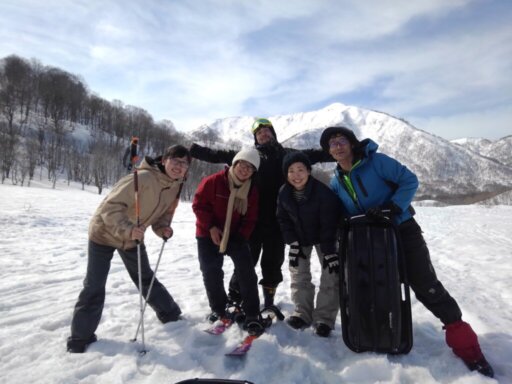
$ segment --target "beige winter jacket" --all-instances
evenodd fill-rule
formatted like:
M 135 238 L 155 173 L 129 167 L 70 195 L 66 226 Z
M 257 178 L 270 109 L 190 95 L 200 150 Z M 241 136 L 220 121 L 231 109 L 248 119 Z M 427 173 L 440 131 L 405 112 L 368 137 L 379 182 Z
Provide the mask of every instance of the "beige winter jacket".
M 114 186 L 112 190 L 100 204 L 90 222 L 89 229 L 89 239 L 98 244 L 110 246 L 120 249 L 129 249 L 136 246 L 135 241 L 131 240 L 131 233 L 136 223 L 135 204 L 134 175 L 130 174 L 120 179 Z M 160 170 L 156 164 L 150 164 L 144 159 L 138 170 L 138 180 L 140 216 L 140 224 L 146 227 L 152 226 L 154 232 L 161 237 L 163 229 L 169 226 L 178 202 L 177 197 L 180 185 L 184 180 L 173 180 Z

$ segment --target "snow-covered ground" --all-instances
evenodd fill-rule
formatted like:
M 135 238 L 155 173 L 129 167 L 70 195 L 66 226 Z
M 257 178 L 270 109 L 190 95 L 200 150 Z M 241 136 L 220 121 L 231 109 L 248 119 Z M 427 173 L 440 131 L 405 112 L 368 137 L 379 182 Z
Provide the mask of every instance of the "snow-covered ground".
M 309 329 L 298 333 L 282 323 L 276 324 L 256 342 L 244 360 L 233 360 L 223 355 L 242 339 L 242 331 L 235 326 L 219 337 L 206 334 L 208 306 L 197 259 L 193 214 L 190 203 L 180 203 L 174 221 L 175 236 L 166 245 L 158 276 L 180 305 L 184 314 L 184 321 L 161 325 L 150 308 L 145 315 L 147 356 L 139 357 L 137 351 L 141 344 L 129 342 L 134 335 L 139 319 L 139 303 L 136 288 L 130 280 L 119 257 L 114 257 L 107 285 L 106 306 L 97 332 L 99 339 L 85 354 L 68 354 L 65 349 L 73 309 L 86 269 L 87 226 L 91 215 L 104 196 L 98 196 L 93 189 L 84 191 L 60 183 L 55 191 L 33 181 L 31 188 L 1 184 L 0 225 L 0 383 L 172 383 L 194 377 L 243 379 L 258 383 L 512 383 L 512 206 L 419 207 L 417 217 L 424 230 L 439 277 L 461 306 L 466 321 L 470 322 L 479 335 L 483 350 L 495 369 L 496 381 L 468 371 L 445 344 L 440 322 L 414 299 L 413 303 L 414 347 L 408 355 L 392 357 L 370 353 L 354 354 L 343 344 L 339 324 L 330 339 L 319 338 Z M 287 316 L 292 311 L 288 270 L 284 268 L 285 280 L 277 292 L 277 301 Z M 155 263 L 162 242 L 149 231 L 146 240 L 151 263 Z M 231 261 L 226 258 L 225 269 L 229 275 L 232 270 Z M 315 280 L 318 280 L 319 265 L 314 264 Z

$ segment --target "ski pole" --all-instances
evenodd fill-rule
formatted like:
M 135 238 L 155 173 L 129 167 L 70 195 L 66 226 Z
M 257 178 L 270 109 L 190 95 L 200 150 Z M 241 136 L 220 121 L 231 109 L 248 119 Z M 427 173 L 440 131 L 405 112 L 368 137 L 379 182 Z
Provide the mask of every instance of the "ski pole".
M 142 348 L 139 353 L 142 355 L 146 354 L 144 335 L 144 319 L 142 287 L 141 262 L 141 245 L 139 240 L 136 240 L 137 246 L 137 252 L 138 274 L 139 301 L 140 309 L 140 320 L 139 322 L 141 330 Z M 136 223 L 138 228 L 140 225 L 140 209 L 138 191 L 138 177 L 137 170 L 135 167 L 134 174 L 135 203 Z
M 144 315 L 148 302 L 153 286 L 156 276 L 157 271 L 160 263 L 161 258 L 163 253 L 164 247 L 168 239 L 164 237 L 163 242 L 161 248 L 153 274 L 147 294 L 145 299 L 144 306 L 143 306 L 141 318 L 137 327 L 137 329 L 134 338 L 130 340 L 134 343 L 137 339 L 137 337 L 142 324 L 142 318 Z
M 168 238 L 163 237 L 163 242 L 161 248 L 153 274 L 152 280 L 151 280 L 145 300 L 144 305 L 142 303 L 141 278 L 140 271 L 139 274 L 139 286 L 141 314 L 138 326 L 134 338 L 130 340 L 135 343 L 140 329 L 141 329 L 141 334 L 143 350 L 139 352 L 143 355 L 148 351 L 145 350 L 144 337 L 144 325 L 143 318 L 156 276 L 157 271 L 160 263 L 164 248 Z M 138 191 L 138 179 L 136 174 L 137 172 L 136 168 L 134 172 L 135 188 L 136 192 L 135 201 L 137 221 L 137 225 L 139 225 Z M 174 215 L 175 210 L 177 207 L 183 187 L 183 182 L 179 188 L 176 198 L 176 203 L 172 214 L 170 218 L 169 226 L 170 226 Z M 137 240 L 138 247 L 139 265 L 139 272 L 140 270 L 140 245 Z M 183 178 L 186 179 L 186 176 Z
M 166 243 L 169 238 L 163 237 L 162 245 L 157 260 L 153 274 L 148 291 L 146 296 L 145 301 L 142 312 L 142 316 L 144 315 L 148 302 L 154 283 L 160 262 L 163 254 L 164 248 Z M 137 339 L 138 333 L 142 323 L 143 322 L 139 321 L 134 338 L 130 340 L 134 343 Z M 181 185 L 176 200 L 176 208 L 179 201 L 179 197 L 181 193 Z M 171 222 L 174 215 L 174 212 L 171 218 Z

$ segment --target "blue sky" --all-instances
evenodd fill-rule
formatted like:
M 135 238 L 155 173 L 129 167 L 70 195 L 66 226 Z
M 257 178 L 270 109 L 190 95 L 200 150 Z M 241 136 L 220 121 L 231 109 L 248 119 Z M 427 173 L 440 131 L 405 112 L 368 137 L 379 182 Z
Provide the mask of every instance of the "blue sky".
M 317 110 L 335 102 L 383 111 L 407 120 L 416 127 L 448 139 L 464 137 L 484 137 L 495 139 L 512 134 L 512 4 L 509 0 L 303 0 L 284 1 L 252 0 L 166 0 L 125 1 L 93 0 L 0 0 L 0 58 L 13 54 L 38 60 L 45 65 L 56 66 L 82 77 L 91 91 L 108 100 L 116 99 L 146 109 L 156 120 L 171 119 L 179 130 L 189 130 L 214 119 L 232 116 L 273 116 Z

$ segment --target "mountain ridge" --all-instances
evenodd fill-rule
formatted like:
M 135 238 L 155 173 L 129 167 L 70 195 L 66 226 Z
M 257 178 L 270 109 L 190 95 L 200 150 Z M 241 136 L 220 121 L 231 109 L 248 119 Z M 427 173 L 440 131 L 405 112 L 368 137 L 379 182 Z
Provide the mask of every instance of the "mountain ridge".
M 508 145 L 512 146 L 512 140 L 499 139 L 500 158 L 492 157 L 493 151 L 475 150 L 475 146 L 471 147 L 456 142 L 450 141 L 417 128 L 404 120 L 386 113 L 335 103 L 316 111 L 269 117 L 273 124 L 279 141 L 283 146 L 297 149 L 318 148 L 321 132 L 328 126 L 345 126 L 353 130 L 359 139 L 370 138 L 378 144 L 381 152 L 395 158 L 415 172 L 420 180 L 420 187 L 416 196 L 417 200 L 436 200 L 452 204 L 465 204 L 485 201 L 508 191 L 512 190 L 512 166 L 502 161 Z M 228 142 L 233 146 L 253 145 L 254 141 L 250 128 L 255 117 L 243 116 L 215 120 L 206 127 L 216 133 L 220 141 L 217 145 Z M 318 167 L 326 173 L 334 168 L 334 163 L 325 163 Z M 203 127 L 191 132 L 196 133 L 207 128 Z

